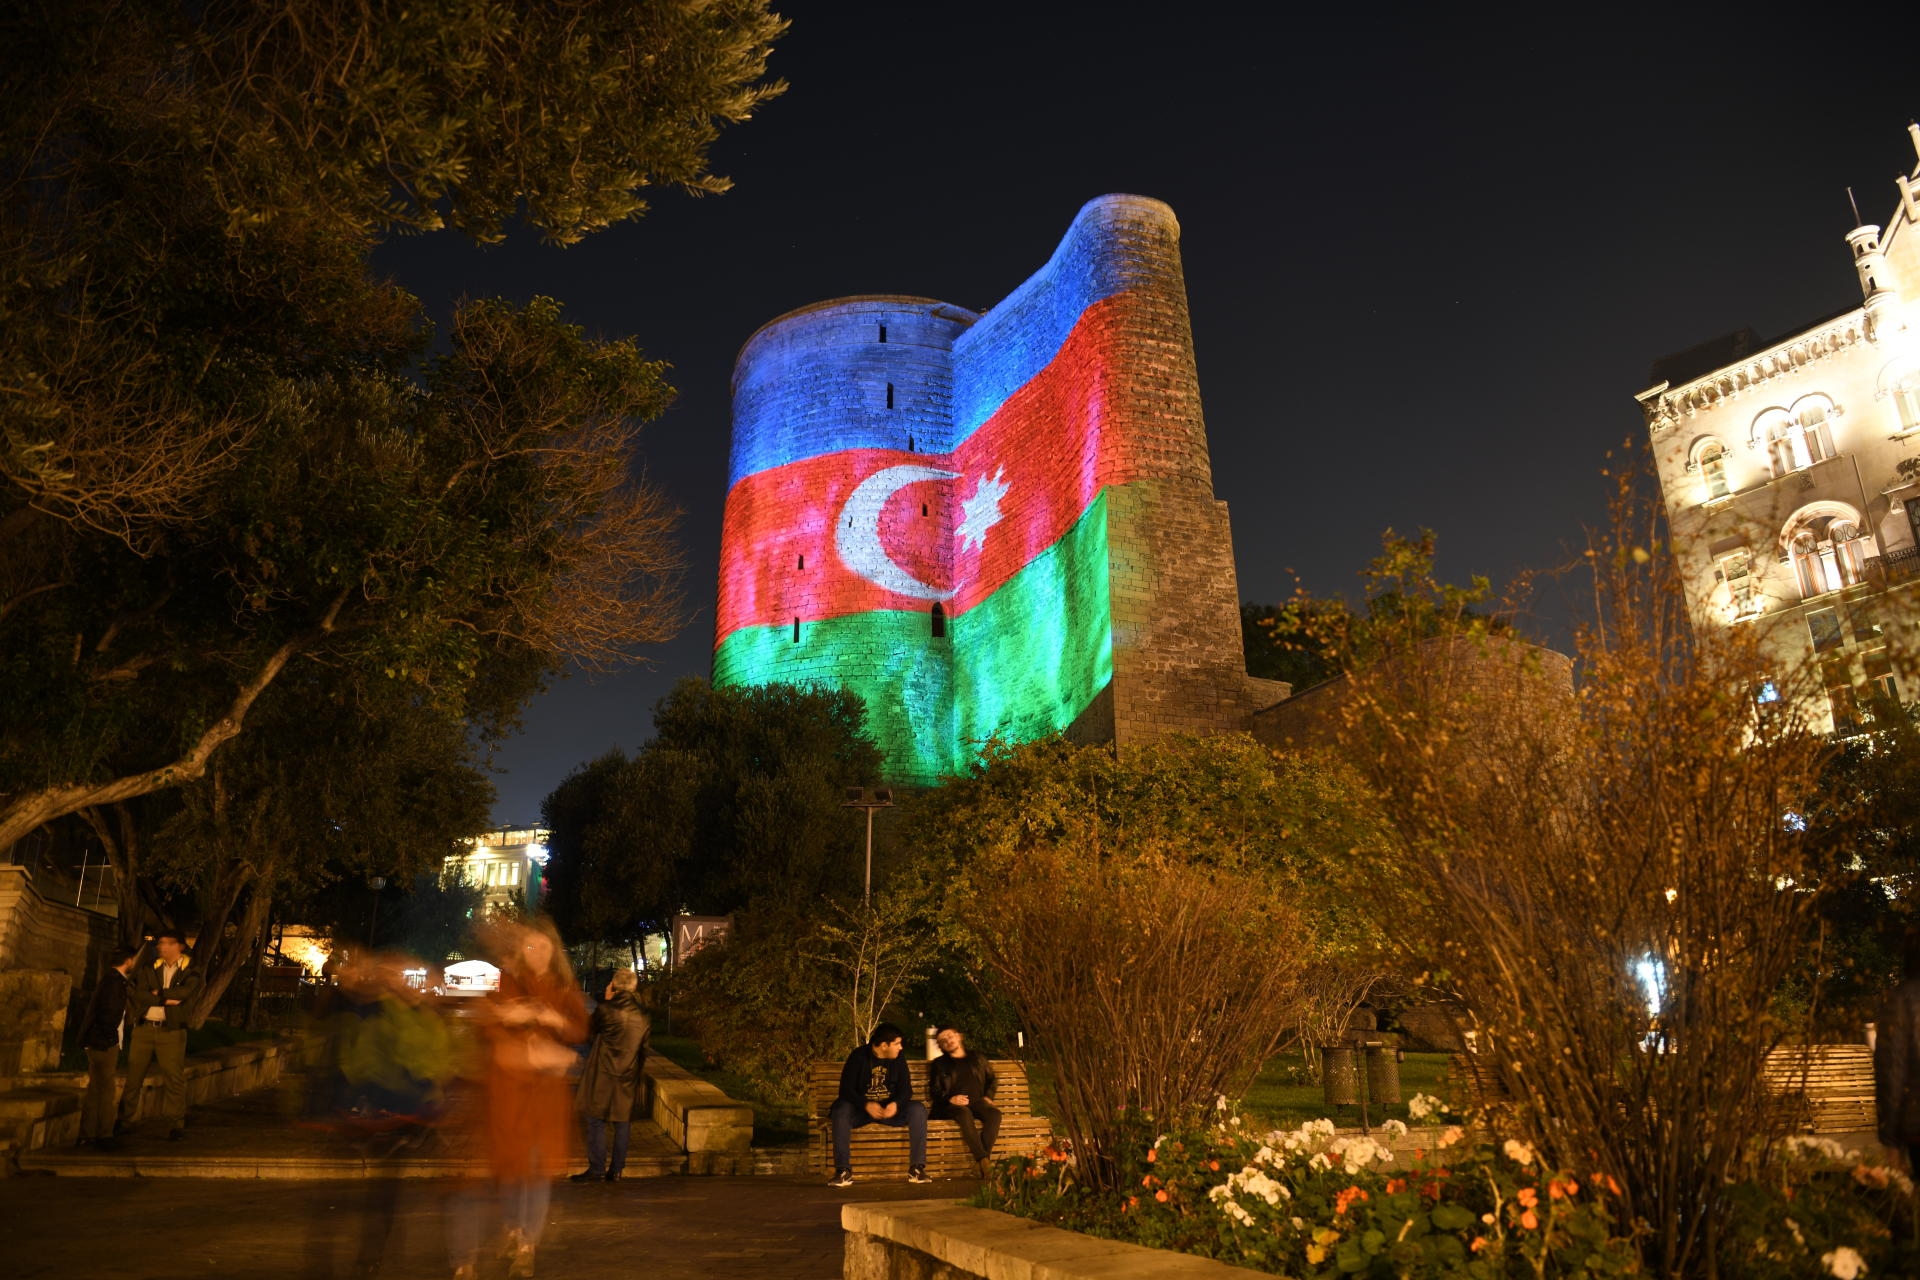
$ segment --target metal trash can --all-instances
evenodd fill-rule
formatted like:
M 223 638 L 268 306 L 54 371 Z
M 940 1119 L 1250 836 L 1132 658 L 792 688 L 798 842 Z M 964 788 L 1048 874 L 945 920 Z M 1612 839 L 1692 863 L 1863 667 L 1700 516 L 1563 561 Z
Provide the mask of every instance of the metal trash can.
M 1322 1048 L 1322 1076 L 1324 1100 L 1330 1106 L 1350 1106 L 1359 1104 L 1359 1065 L 1356 1050 L 1351 1046 L 1328 1046 Z
M 1397 1103 L 1402 1101 L 1398 1055 L 1393 1048 L 1383 1045 L 1371 1044 L 1366 1047 L 1366 1067 L 1369 1101 L 1374 1104 Z

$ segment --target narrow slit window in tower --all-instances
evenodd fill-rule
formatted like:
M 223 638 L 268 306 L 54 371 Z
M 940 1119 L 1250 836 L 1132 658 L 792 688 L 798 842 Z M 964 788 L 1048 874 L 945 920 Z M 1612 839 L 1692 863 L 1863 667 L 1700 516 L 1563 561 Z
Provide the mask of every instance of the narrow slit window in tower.
M 893 383 L 886 383 L 886 407 L 892 410 L 895 406 L 895 389 Z
M 947 620 L 943 605 L 936 601 L 931 607 L 930 616 L 931 634 L 932 638 L 945 638 L 947 633 L 946 628 Z
M 929 516 L 929 504 L 923 503 L 922 506 L 922 514 L 923 518 Z
M 805 559 L 803 553 L 797 557 L 797 569 L 803 571 L 805 568 Z
M 796 616 L 793 621 L 793 642 L 797 644 L 800 640 L 800 619 Z
M 916 448 L 915 437 L 909 434 L 907 445 L 907 452 L 915 452 Z
M 880 324 L 878 327 L 878 342 L 885 343 L 888 341 L 886 325 Z

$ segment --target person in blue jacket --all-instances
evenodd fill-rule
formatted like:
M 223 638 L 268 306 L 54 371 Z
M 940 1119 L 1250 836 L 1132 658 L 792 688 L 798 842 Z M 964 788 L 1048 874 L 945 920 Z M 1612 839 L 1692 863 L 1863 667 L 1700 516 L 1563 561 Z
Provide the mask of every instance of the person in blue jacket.
M 880 1023 L 870 1035 L 868 1043 L 853 1050 L 842 1069 L 839 1092 L 829 1112 L 833 1136 L 836 1171 L 828 1186 L 847 1187 L 854 1182 L 850 1153 L 852 1128 L 874 1123 L 908 1128 L 910 1143 L 909 1182 L 926 1183 L 927 1108 L 913 1097 L 910 1071 L 903 1055 L 904 1033 L 891 1023 Z

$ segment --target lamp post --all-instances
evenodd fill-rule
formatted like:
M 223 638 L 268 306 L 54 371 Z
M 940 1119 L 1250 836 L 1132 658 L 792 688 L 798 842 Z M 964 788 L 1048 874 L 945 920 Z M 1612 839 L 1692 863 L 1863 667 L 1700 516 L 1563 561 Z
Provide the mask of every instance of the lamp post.
M 373 892 L 373 900 L 370 918 L 368 941 L 369 951 L 374 950 L 377 928 L 377 921 L 379 901 L 379 895 L 386 885 L 386 879 L 381 876 L 375 876 L 370 878 L 368 882 Z
M 847 787 L 843 807 L 864 809 L 866 813 L 866 846 L 865 885 L 863 895 L 863 905 L 870 905 L 871 888 L 873 816 L 875 810 L 894 806 L 890 789 L 877 787 L 870 792 L 865 787 Z

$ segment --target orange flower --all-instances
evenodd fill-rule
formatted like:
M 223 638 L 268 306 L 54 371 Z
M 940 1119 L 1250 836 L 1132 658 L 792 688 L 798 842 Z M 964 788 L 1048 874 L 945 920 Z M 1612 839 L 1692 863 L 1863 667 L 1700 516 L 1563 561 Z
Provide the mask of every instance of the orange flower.
M 1436 1200 L 1440 1198 L 1442 1189 L 1439 1181 L 1429 1181 L 1421 1186 L 1420 1193 L 1424 1197 Z
M 1386 1183 L 1385 1190 L 1387 1194 L 1397 1194 L 1405 1190 L 1407 1184 L 1404 1178 L 1391 1179 Z
M 1483 1237 L 1476 1237 L 1471 1241 L 1470 1250 L 1476 1253 L 1482 1250 L 1487 1245 L 1487 1240 Z
M 1153 1175 L 1149 1174 L 1143 1177 L 1142 1181 L 1142 1185 L 1148 1187 L 1152 1186 L 1156 1180 Z
M 1531 1230 L 1538 1228 L 1538 1219 L 1533 1210 L 1529 1208 L 1520 1216 L 1519 1223 L 1522 1228 Z
M 1220 1167 L 1218 1159 L 1208 1160 L 1208 1168 L 1213 1171 L 1218 1171 Z
M 1361 1187 L 1351 1186 L 1338 1193 L 1336 1197 L 1336 1216 L 1344 1216 L 1355 1201 L 1365 1201 L 1370 1199 L 1369 1193 Z
M 1146 1158 L 1147 1162 L 1152 1163 L 1157 1162 L 1157 1149 L 1149 1149 Z
M 1158 1202 L 1165 1203 L 1170 1199 L 1168 1191 L 1163 1188 L 1155 1193 L 1155 1198 Z
M 1611 1174 L 1605 1174 L 1604 1177 L 1606 1184 L 1611 1192 L 1617 1196 L 1623 1194 L 1620 1186 Z
M 1129 1196 L 1123 1209 L 1123 1211 L 1131 1210 L 1137 1207 L 1138 1203 L 1138 1196 Z
M 1517 1192 L 1516 1199 L 1522 1206 L 1530 1209 L 1537 1204 L 1537 1191 L 1531 1187 L 1524 1187 Z

